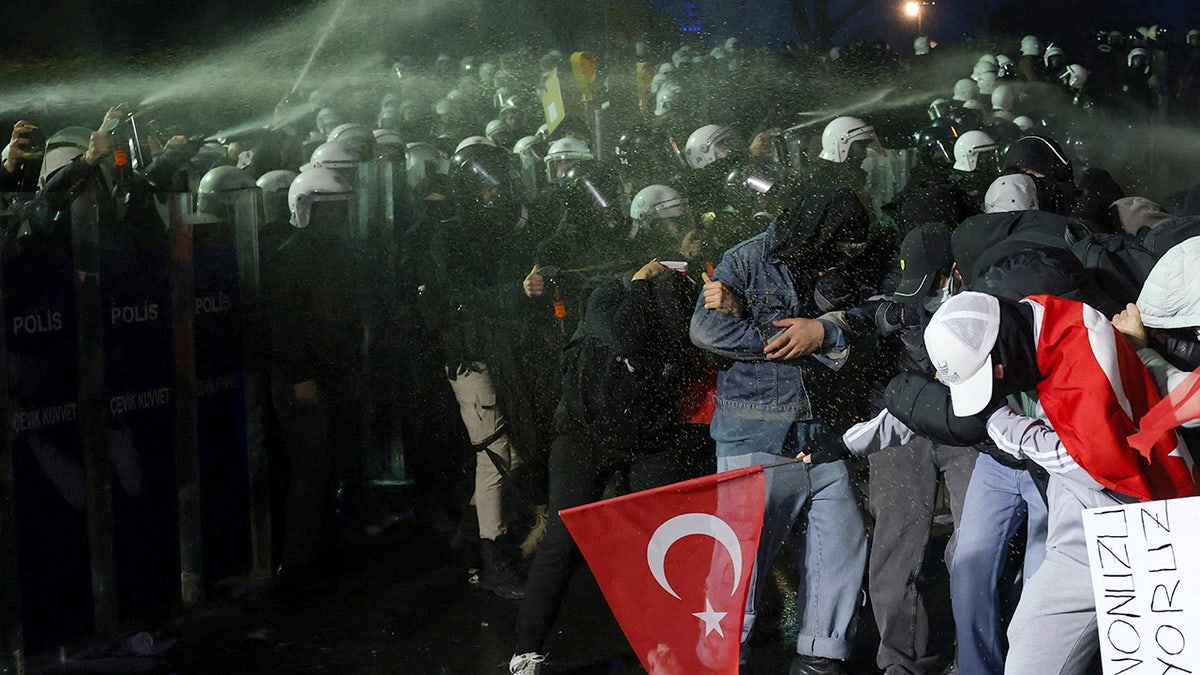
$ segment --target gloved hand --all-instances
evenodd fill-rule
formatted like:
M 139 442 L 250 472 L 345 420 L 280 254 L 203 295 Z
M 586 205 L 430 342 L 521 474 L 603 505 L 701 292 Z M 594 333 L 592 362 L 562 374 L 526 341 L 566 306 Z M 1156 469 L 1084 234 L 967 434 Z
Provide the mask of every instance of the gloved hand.
M 815 465 L 848 459 L 852 456 L 842 440 L 841 435 L 830 431 L 823 431 L 815 436 L 809 443 L 805 450 L 796 457 L 807 464 Z
M 886 336 L 907 328 L 917 328 L 920 324 L 920 318 L 916 305 L 901 303 L 882 298 L 876 298 L 863 303 L 862 309 L 869 313 L 875 324 L 876 329 L 881 335 Z

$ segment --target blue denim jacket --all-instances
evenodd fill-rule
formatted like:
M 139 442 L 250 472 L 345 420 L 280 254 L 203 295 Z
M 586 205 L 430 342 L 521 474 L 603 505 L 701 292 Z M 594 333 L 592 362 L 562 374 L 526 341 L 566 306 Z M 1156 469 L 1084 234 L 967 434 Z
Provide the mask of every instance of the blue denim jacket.
M 765 360 L 764 348 L 781 329 L 772 323 L 778 320 L 809 315 L 799 298 L 790 273 L 784 264 L 770 256 L 774 238 L 774 225 L 768 231 L 745 241 L 726 252 L 711 277 L 724 283 L 741 298 L 746 313 L 740 318 L 704 308 L 704 297 L 699 297 L 690 325 L 690 338 L 696 346 L 733 361 L 732 365 L 718 373 L 716 404 L 716 414 L 745 419 L 787 421 L 804 421 L 812 418 L 811 405 L 805 388 L 803 370 L 795 365 Z M 823 350 L 846 350 L 845 334 L 835 322 L 821 319 L 826 329 Z M 845 360 L 818 354 L 815 358 L 835 370 Z

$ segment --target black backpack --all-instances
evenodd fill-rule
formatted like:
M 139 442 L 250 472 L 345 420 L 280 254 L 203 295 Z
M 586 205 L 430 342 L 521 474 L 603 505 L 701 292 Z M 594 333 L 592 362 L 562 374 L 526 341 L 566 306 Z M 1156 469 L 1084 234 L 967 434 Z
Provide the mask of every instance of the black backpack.
M 1076 221 L 1072 221 L 1067 233 L 1067 237 L 1072 252 L 1091 274 L 1098 287 L 1109 297 L 1121 305 L 1136 302 L 1147 277 L 1158 260 L 1158 256 L 1145 247 L 1133 237 L 1123 233 L 1101 233 L 1091 231 Z
M 566 414 L 572 427 L 621 443 L 631 440 L 643 428 L 649 413 L 641 403 L 644 390 L 653 379 L 649 368 L 643 366 L 638 359 L 619 356 L 601 335 L 603 323 L 588 314 L 606 310 L 622 300 L 625 290 L 618 280 L 597 285 L 593 298 L 584 303 L 577 329 L 564 349 L 562 364 L 562 396 L 559 425 L 561 432 L 564 421 L 560 416 Z
M 1167 220 L 1152 228 L 1142 228 L 1137 235 L 1144 247 L 1159 256 L 1165 254 L 1167 250 L 1188 239 L 1200 235 L 1200 216 L 1178 216 Z
M 1069 250 L 1090 274 L 1097 287 L 1106 295 L 1121 306 L 1136 301 L 1145 280 L 1158 257 L 1131 236 L 1123 233 L 1103 233 L 1092 231 L 1082 222 L 1047 212 L 1022 211 L 1008 213 L 986 214 L 968 219 L 953 234 L 953 246 L 956 258 L 970 287 L 987 270 L 1005 257 L 1029 248 L 1049 247 Z

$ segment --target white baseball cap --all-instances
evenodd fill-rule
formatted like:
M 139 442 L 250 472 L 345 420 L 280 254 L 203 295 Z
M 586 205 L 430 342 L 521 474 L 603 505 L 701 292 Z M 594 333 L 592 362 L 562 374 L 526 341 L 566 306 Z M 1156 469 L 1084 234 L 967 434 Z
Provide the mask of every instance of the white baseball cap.
M 931 319 L 924 333 L 925 345 L 940 381 L 949 386 L 954 414 L 960 417 L 975 415 L 984 409 L 992 398 L 993 378 L 993 365 L 991 354 L 999 333 L 1000 315 L 999 302 L 994 296 L 970 291 L 953 296 L 941 305 Z
M 1001 176 L 993 181 L 985 194 L 983 207 L 984 213 L 1010 212 L 1014 211 L 1037 210 L 1039 206 L 1036 184 L 1031 176 L 1019 173 Z

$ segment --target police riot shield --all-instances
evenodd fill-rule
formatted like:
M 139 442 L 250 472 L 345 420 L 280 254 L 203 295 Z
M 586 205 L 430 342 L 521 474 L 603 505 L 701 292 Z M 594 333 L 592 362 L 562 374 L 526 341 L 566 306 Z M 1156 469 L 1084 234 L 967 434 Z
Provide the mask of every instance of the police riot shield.
M 195 603 L 203 597 L 203 577 L 200 479 L 198 437 L 195 319 L 195 231 L 197 226 L 187 210 L 191 203 L 188 195 L 176 193 L 169 196 L 167 206 L 170 241 L 170 285 L 172 293 L 170 308 L 173 346 L 174 437 L 175 477 L 177 482 L 180 580 L 180 596 L 185 603 Z
M 404 168 L 390 162 L 360 163 L 357 183 L 360 226 L 366 231 L 366 254 L 363 279 L 366 301 L 365 322 L 369 338 L 364 356 L 364 389 L 368 403 L 363 421 L 365 433 L 361 464 L 361 479 L 374 486 L 395 485 L 405 482 L 401 420 L 400 385 L 403 367 L 405 314 L 400 302 L 397 284 L 398 241 L 411 216 Z
M 267 255 L 259 235 L 267 221 L 259 192 L 247 192 L 238 198 L 233 209 L 235 242 L 237 253 L 237 314 L 239 325 L 242 383 L 242 407 L 244 419 L 244 449 L 251 549 L 251 573 L 256 580 L 267 580 L 273 571 L 271 500 L 267 424 L 270 401 L 267 361 L 268 337 L 262 278 L 262 266 Z
M 108 462 L 96 460 L 104 453 L 107 401 L 103 388 L 102 324 L 98 272 L 98 217 L 95 203 L 81 197 L 74 206 L 64 197 L 50 206 L 30 195 L 10 195 L 5 198 L 10 207 L 5 226 L 4 276 L 6 389 L 14 410 L 6 417 L 12 444 L 13 499 L 19 524 L 16 531 L 24 644 L 33 652 L 74 639 L 91 631 L 94 618 L 115 625 L 116 614 L 111 502 L 106 491 Z M 85 404 L 91 407 L 87 453 L 81 430 Z M 91 309 L 88 322 L 77 322 L 77 304 Z M 87 380 L 79 377 L 80 356 L 90 368 Z M 77 239 L 78 261 L 71 259 L 72 239 Z M 93 599 L 92 578 L 99 582 Z
M 177 330 L 173 293 L 173 259 L 183 251 L 172 249 L 171 233 L 153 205 L 154 196 L 129 190 L 122 209 L 102 210 L 98 252 L 104 352 L 104 381 L 108 397 L 105 433 L 114 473 L 112 489 L 118 593 L 123 612 L 139 613 L 169 606 L 179 597 L 180 541 L 176 443 L 176 366 Z
M 262 366 L 265 334 L 261 318 L 258 234 L 264 219 L 259 189 L 225 193 L 219 213 L 189 214 L 194 246 L 194 277 L 190 302 L 195 340 L 195 406 L 202 578 L 211 583 L 250 570 L 255 563 L 269 571 L 269 509 L 267 505 L 263 451 L 265 384 Z M 262 529 L 264 551 L 252 545 L 252 522 Z M 252 500 L 251 464 L 264 484 L 256 486 L 261 501 Z
M 0 671 L 22 672 L 24 665 L 18 556 L 12 449 L 12 433 L 5 433 L 0 436 Z M 20 208 L 22 196 L 0 194 L 0 232 L 10 232 L 19 223 L 16 209 Z M 0 384 L 9 382 L 6 349 L 7 335 L 0 331 Z M 11 420 L 11 407 L 6 386 L 0 386 L 0 420 Z M 3 270 L 0 268 L 0 315 L 3 315 Z

